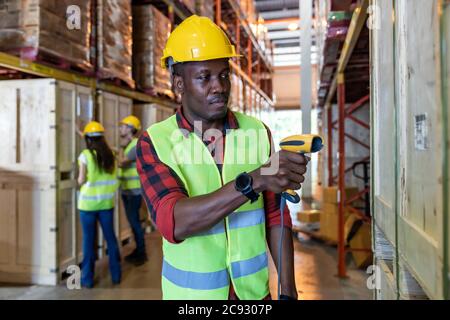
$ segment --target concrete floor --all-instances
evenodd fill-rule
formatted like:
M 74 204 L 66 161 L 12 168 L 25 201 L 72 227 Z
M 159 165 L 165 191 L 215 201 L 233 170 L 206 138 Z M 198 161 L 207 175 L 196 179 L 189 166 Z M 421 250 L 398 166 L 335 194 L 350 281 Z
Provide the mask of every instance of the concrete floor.
M 111 283 L 106 259 L 101 260 L 97 263 L 96 278 L 96 285 L 93 289 L 73 290 L 68 290 L 65 283 L 55 287 L 39 286 L 14 286 L 7 284 L 0 284 L 0 299 L 85 299 L 89 300 L 96 299 L 128 299 L 132 300 L 161 299 L 160 275 L 162 254 L 161 249 L 161 240 L 157 231 L 147 235 L 147 244 L 149 259 L 147 263 L 139 267 L 135 267 L 123 261 L 123 279 L 120 285 L 114 287 Z M 295 241 L 295 258 L 296 282 L 300 299 L 304 300 L 367 299 L 372 299 L 372 293 L 365 287 L 367 276 L 365 272 L 354 268 L 350 258 L 348 265 L 348 279 L 342 280 L 335 277 L 336 271 L 336 249 L 316 241 L 301 233 Z M 277 278 L 272 262 L 270 268 L 270 286 L 272 297 L 276 297 L 276 284 Z M 133 249 L 131 244 L 123 247 L 123 255 L 128 254 Z

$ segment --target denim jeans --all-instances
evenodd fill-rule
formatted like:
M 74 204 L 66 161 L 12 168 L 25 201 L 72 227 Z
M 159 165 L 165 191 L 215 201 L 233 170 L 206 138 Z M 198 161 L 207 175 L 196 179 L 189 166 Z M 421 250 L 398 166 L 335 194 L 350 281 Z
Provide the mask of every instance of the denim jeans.
M 96 255 L 95 248 L 96 231 L 97 227 L 97 221 L 99 221 L 107 244 L 109 259 L 109 267 L 113 283 L 119 283 L 121 279 L 121 269 L 119 249 L 114 229 L 114 218 L 113 213 L 114 209 L 109 210 L 93 211 L 80 211 L 80 217 L 83 234 L 83 252 L 82 273 L 81 284 L 88 286 L 93 286 Z
M 141 205 L 142 199 L 142 195 L 134 195 L 122 194 L 122 198 L 126 215 L 134 236 L 136 245 L 136 252 L 139 254 L 145 254 L 145 247 L 144 232 L 140 220 L 140 216 L 139 212 Z

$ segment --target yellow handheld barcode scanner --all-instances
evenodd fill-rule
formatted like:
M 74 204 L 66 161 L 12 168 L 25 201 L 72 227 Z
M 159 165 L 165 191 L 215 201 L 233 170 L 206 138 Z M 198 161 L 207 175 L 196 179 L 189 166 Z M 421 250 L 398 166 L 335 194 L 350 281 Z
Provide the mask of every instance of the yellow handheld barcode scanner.
M 320 151 L 323 147 L 323 139 L 319 135 L 311 134 L 305 134 L 301 135 L 293 135 L 283 139 L 280 143 L 281 149 L 292 152 L 304 154 L 307 153 L 314 153 Z M 282 195 L 285 199 L 293 203 L 297 203 L 300 202 L 300 198 L 297 193 L 293 190 L 286 190 Z
M 319 135 L 311 134 L 305 134 L 301 135 L 293 135 L 283 139 L 280 143 L 281 149 L 292 152 L 304 154 L 307 153 L 314 153 L 320 151 L 323 147 L 323 139 Z M 278 261 L 278 300 L 285 299 L 285 296 L 281 295 L 281 281 L 282 259 L 284 231 L 284 211 L 286 204 L 286 200 L 295 203 L 300 203 L 300 196 L 293 190 L 287 190 L 282 193 L 280 204 L 281 220 L 281 229 L 279 242 Z

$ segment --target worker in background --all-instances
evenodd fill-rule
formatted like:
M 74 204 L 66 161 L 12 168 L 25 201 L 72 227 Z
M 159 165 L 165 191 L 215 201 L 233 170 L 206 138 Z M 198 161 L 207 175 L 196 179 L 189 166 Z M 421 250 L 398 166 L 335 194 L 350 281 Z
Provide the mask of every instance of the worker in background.
M 140 120 L 136 117 L 131 115 L 124 118 L 120 123 L 120 142 L 121 150 L 119 158 L 119 166 L 120 170 L 119 177 L 121 181 L 121 194 L 127 218 L 132 230 L 136 244 L 136 248 L 132 253 L 125 257 L 125 260 L 136 265 L 141 265 L 147 261 L 147 257 L 145 245 L 144 232 L 140 219 L 140 210 L 142 201 L 141 186 L 138 173 L 136 167 L 136 147 L 138 134 L 141 129 L 141 125 Z
M 279 256 L 278 244 L 281 228 L 285 227 L 283 242 L 282 299 L 297 299 L 297 292 L 294 278 L 292 224 L 288 208 L 282 214 L 279 207 L 279 193 L 286 189 L 299 189 L 306 169 L 307 159 L 302 155 L 284 151 L 274 154 L 270 130 L 260 121 L 247 115 L 229 110 L 227 106 L 230 93 L 230 71 L 229 58 L 237 57 L 234 47 L 221 29 L 208 18 L 193 15 L 180 24 L 171 34 L 165 47 L 162 65 L 170 70 L 174 87 L 181 96 L 182 105 L 175 115 L 161 122 L 154 124 L 140 136 L 137 146 L 137 166 L 144 192 L 143 194 L 152 217 L 163 237 L 162 290 L 164 299 L 270 299 L 267 245 L 276 264 Z M 261 139 L 248 143 L 243 147 L 236 143 L 237 137 L 250 130 L 262 132 Z M 279 168 L 271 175 L 264 175 L 262 168 L 266 168 L 275 158 L 279 158 Z M 236 164 L 233 155 L 239 155 L 249 159 L 257 153 L 263 155 L 262 159 L 254 163 L 248 160 Z M 189 161 L 192 154 L 200 156 L 200 163 Z M 285 226 L 280 226 L 280 215 L 284 214 Z M 212 128 L 219 135 L 208 135 Z
M 113 224 L 114 220 L 114 207 L 115 193 L 118 187 L 115 156 L 109 147 L 104 137 L 104 128 L 100 123 L 93 121 L 85 126 L 83 134 L 86 142 L 87 149 L 83 150 L 78 158 L 79 168 L 78 185 L 81 186 L 78 201 L 78 208 L 80 212 L 80 219 L 82 228 L 83 242 L 83 251 L 82 274 L 81 283 L 83 287 L 92 288 L 94 285 L 94 273 L 96 257 L 95 250 L 95 245 L 97 222 L 99 220 L 107 244 L 109 259 L 109 267 L 113 284 L 119 284 L 121 280 L 121 275 L 120 254 Z

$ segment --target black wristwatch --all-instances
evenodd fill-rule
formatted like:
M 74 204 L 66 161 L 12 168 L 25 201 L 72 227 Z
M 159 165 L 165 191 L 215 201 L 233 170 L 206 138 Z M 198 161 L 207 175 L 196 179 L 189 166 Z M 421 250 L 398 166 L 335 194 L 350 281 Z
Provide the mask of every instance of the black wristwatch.
M 253 182 L 253 179 L 248 173 L 244 172 L 240 174 L 236 177 L 235 184 L 235 189 L 243 194 L 252 201 L 251 202 L 251 203 L 255 202 L 259 197 L 259 194 L 254 191 L 252 186 Z

